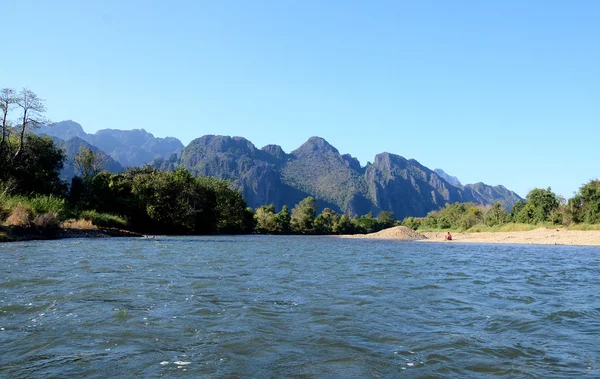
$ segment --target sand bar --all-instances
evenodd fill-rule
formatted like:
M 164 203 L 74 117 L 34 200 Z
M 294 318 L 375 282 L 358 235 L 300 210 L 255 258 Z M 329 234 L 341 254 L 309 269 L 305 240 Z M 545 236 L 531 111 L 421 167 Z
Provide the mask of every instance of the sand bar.
M 466 233 L 452 233 L 453 241 L 444 241 L 446 232 L 427 232 L 419 233 L 405 227 L 400 226 L 383 230 L 379 232 L 365 235 L 342 236 L 345 238 L 369 238 L 392 239 L 407 239 L 422 242 L 467 243 L 521 244 L 558 245 L 600 246 L 600 230 L 586 231 L 570 230 L 563 228 L 540 228 L 530 231 L 508 232 L 488 232 Z

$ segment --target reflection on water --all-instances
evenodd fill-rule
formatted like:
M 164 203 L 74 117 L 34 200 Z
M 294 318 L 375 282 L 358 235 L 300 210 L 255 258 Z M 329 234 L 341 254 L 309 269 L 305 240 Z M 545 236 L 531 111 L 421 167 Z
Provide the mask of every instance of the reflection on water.
M 600 377 L 600 249 L 591 247 L 430 244 L 398 241 L 342 239 L 323 237 L 240 236 L 236 237 L 76 240 L 0 244 L 0 377 L 116 377 L 199 376 L 222 377 L 475 377 Z

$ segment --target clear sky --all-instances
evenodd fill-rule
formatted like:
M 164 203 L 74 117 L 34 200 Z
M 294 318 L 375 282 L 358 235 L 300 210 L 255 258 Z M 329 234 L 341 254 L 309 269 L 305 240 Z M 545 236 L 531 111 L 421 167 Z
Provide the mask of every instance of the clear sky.
M 278 143 L 288 153 L 314 135 L 323 137 L 342 152 L 358 157 L 362 165 L 384 151 L 415 159 L 430 168 L 441 168 L 466 183 L 502 184 L 523 196 L 534 187 L 550 188 L 568 198 L 584 183 L 600 175 L 600 1 L 477 1 L 402 1 L 310 0 L 160 1 L 140 0 L 64 1 L 3 1 L 0 20 L 3 36 L 0 43 L 0 87 L 29 88 L 47 100 L 47 116 L 55 121 L 71 119 L 80 123 L 88 133 L 105 128 L 128 129 L 143 128 L 159 137 L 175 136 L 185 144 L 207 133 L 246 137 L 258 147 Z

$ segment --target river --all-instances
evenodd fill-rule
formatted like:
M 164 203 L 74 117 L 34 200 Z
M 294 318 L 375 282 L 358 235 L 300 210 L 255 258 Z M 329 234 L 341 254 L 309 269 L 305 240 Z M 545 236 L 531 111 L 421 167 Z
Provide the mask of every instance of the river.
M 469 377 L 600 378 L 600 247 L 586 247 L 425 243 L 403 241 L 342 239 L 333 237 L 271 236 L 213 236 L 209 237 L 158 237 L 154 239 L 71 239 L 0 244 L 0 376 L 20 378 L 43 377 L 174 377 L 271 378 L 290 377 L 323 378 Z

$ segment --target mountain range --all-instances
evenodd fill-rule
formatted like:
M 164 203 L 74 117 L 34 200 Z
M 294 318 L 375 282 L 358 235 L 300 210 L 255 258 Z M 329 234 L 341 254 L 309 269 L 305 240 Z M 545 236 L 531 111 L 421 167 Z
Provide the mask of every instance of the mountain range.
M 378 213 L 382 211 L 392 211 L 395 218 L 400 219 L 409 216 L 421 217 L 432 211 L 444 207 L 446 203 L 471 202 L 488 205 L 498 202 L 508 209 L 521 199 L 517 194 L 500 185 L 492 186 L 482 183 L 462 185 L 458 179 L 447 174 L 441 169 L 432 170 L 422 165 L 418 161 L 386 152 L 377 155 L 373 162 L 362 167 L 357 159 L 348 154 L 341 154 L 336 148 L 320 137 L 312 137 L 294 151 L 287 153 L 278 145 L 268 145 L 259 149 L 243 137 L 206 135 L 196 139 L 185 146 L 174 137 L 156 138 L 142 129 L 128 131 L 109 129 L 102 130 L 93 135 L 85 133 L 80 125 L 72 121 L 64 121 L 37 131 L 38 133 L 60 138 L 73 145 L 69 153 L 74 151 L 74 146 L 82 141 L 103 151 L 122 166 L 137 166 L 150 163 L 155 167 L 169 171 L 182 166 L 196 175 L 205 175 L 231 180 L 242 192 L 249 206 L 255 208 L 261 205 L 274 204 L 278 210 L 284 205 L 292 207 L 305 197 L 311 196 L 315 198 L 320 209 L 328 207 L 337 211 L 352 214 Z
M 56 137 L 68 142 L 72 138 L 77 137 L 101 150 L 120 163 L 123 167 L 140 166 L 150 163 L 156 158 L 167 157 L 173 153 L 180 154 L 184 147 L 180 140 L 173 137 L 161 138 L 157 138 L 143 129 L 124 130 L 110 129 L 102 129 L 93 134 L 86 133 L 81 125 L 71 120 L 59 122 L 49 126 L 44 126 L 34 132 L 38 134 Z

